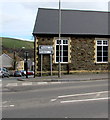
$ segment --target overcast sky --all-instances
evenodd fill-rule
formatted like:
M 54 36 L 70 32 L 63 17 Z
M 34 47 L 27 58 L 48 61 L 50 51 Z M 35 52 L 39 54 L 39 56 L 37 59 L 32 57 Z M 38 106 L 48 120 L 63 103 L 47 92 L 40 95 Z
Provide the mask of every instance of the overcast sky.
M 0 0 L 0 36 L 3 37 L 20 38 L 24 39 L 33 40 L 32 33 L 36 17 L 38 8 L 58 8 L 58 1 L 60 0 Z M 81 10 L 87 10 L 104 11 L 108 11 L 108 1 L 110 1 L 110 0 L 61 0 L 61 8 L 64 9 Z

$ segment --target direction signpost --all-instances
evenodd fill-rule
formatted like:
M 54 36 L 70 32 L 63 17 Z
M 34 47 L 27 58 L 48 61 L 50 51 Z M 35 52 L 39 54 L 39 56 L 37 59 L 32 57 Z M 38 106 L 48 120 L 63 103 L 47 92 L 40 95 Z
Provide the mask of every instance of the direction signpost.
M 41 77 L 42 75 L 42 69 L 43 63 L 42 65 L 43 61 L 42 63 L 43 59 L 43 54 L 49 54 L 50 56 L 50 65 L 51 77 L 52 75 L 52 58 L 53 50 L 53 46 L 51 45 L 39 45 L 39 54 L 41 54 Z

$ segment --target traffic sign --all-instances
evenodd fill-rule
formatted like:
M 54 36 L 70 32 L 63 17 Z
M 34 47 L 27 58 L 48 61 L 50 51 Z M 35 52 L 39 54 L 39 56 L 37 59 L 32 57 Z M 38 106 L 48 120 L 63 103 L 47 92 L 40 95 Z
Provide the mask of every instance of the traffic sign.
M 53 46 L 51 45 L 39 45 L 39 54 L 53 54 Z

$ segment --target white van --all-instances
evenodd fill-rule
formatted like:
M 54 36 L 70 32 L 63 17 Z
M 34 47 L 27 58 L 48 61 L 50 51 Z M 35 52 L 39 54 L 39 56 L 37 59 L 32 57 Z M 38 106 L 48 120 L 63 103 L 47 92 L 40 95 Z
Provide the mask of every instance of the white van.
M 7 69 L 5 68 L 0 68 L 0 77 L 4 78 L 5 77 L 9 77 L 10 74 L 9 73 Z

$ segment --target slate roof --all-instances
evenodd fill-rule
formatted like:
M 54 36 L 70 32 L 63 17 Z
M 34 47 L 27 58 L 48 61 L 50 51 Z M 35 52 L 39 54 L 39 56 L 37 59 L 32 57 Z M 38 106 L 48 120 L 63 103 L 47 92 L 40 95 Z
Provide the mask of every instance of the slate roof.
M 110 35 L 110 34 L 108 34 L 108 12 L 89 11 L 72 10 L 62 10 L 61 13 L 61 32 L 62 35 L 94 35 Z M 33 32 L 33 35 L 38 34 L 58 34 L 58 9 L 49 9 L 39 8 L 38 11 L 37 15 Z

